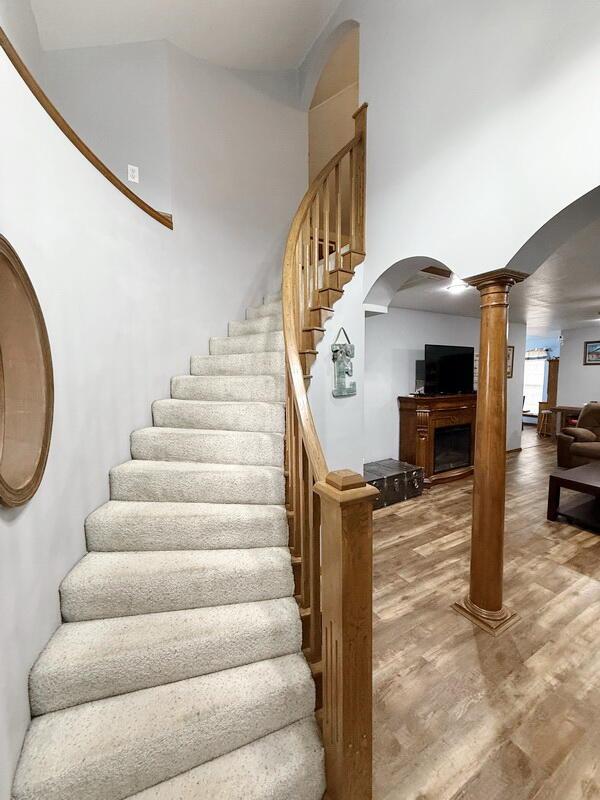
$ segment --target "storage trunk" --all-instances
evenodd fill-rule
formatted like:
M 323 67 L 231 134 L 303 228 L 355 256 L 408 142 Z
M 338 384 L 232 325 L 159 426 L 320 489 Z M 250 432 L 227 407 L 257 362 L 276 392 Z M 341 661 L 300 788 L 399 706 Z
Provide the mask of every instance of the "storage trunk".
M 374 505 L 375 509 L 390 505 L 421 495 L 423 490 L 424 480 L 424 473 L 423 468 L 405 462 L 392 459 L 380 460 L 382 461 L 370 462 L 364 465 L 364 479 L 379 490 L 380 494 Z

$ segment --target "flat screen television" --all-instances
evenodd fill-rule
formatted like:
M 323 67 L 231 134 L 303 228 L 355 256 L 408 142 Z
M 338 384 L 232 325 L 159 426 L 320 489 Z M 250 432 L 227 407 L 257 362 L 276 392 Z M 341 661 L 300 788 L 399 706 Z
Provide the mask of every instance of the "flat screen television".
M 425 344 L 425 394 L 431 395 L 440 394 L 465 394 L 473 392 L 474 378 L 474 348 L 442 345 L 435 345 Z

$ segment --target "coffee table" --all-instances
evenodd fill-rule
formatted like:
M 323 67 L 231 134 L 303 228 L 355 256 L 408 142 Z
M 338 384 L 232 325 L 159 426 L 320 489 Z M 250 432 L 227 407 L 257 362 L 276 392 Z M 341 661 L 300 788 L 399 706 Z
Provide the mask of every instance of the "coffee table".
M 565 517 L 568 521 L 585 528 L 600 532 L 600 463 L 593 463 L 566 470 L 556 470 L 550 473 L 549 480 L 547 520 L 556 521 L 559 515 Z M 560 495 L 562 488 L 573 490 L 592 497 L 581 498 L 561 504 Z

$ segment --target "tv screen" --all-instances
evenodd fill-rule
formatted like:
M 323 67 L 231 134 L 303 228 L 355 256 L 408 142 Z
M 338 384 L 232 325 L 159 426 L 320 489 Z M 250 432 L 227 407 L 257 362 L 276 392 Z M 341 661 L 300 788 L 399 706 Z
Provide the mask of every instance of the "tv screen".
M 425 394 L 464 394 L 473 392 L 474 376 L 474 348 L 425 344 Z

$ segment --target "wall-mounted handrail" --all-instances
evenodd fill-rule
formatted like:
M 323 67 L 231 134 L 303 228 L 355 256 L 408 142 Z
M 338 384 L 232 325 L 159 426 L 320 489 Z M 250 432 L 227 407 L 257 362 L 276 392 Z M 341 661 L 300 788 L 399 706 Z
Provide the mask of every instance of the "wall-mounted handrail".
M 109 169 L 107 165 L 90 149 L 67 122 L 44 92 L 15 49 L 4 31 L 0 26 L 0 45 L 27 86 L 43 108 L 63 133 L 90 163 L 111 183 L 124 195 L 147 214 L 169 229 L 173 229 L 173 219 L 170 214 L 156 210 L 135 193 Z
M 298 598 L 304 623 L 304 650 L 320 683 L 320 699 L 327 772 L 327 797 L 331 800 L 368 800 L 372 793 L 372 502 L 378 491 L 366 485 L 362 476 L 349 470 L 329 472 L 309 404 L 307 386 L 318 343 L 324 334 L 324 322 L 333 312 L 333 306 L 365 255 L 365 178 L 366 104 L 355 113 L 355 136 L 329 162 L 310 185 L 291 224 L 284 257 L 282 295 L 286 364 L 286 449 L 287 505 L 290 528 L 290 546 L 298 577 Z

